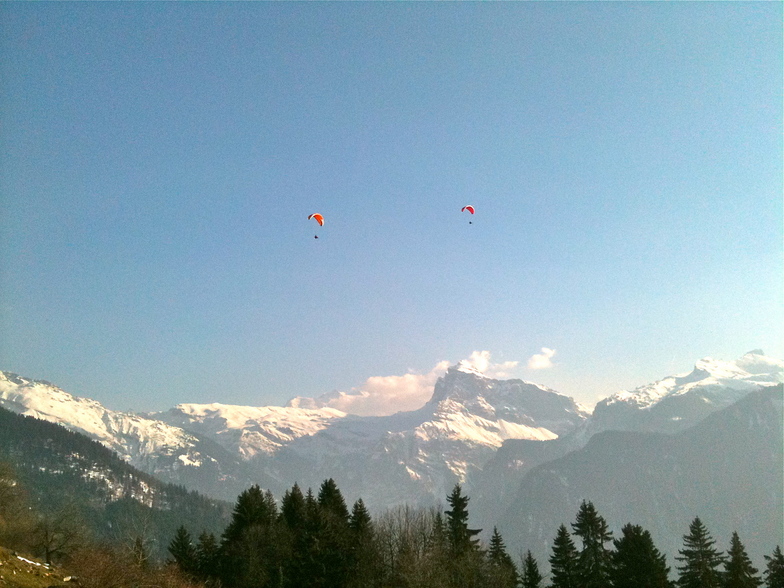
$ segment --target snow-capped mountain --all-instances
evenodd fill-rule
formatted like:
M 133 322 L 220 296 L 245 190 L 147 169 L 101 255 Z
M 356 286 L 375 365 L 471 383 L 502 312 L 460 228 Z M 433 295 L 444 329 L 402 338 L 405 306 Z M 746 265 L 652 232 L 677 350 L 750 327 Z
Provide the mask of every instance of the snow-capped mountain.
M 282 447 L 303 436 L 311 436 L 331 425 L 333 421 L 344 418 L 347 414 L 332 408 L 309 409 L 290 407 L 257 407 L 214 404 L 181 404 L 168 411 L 151 415 L 166 423 L 190 430 L 213 439 L 230 451 L 247 460 L 259 455 L 266 456 L 272 455 Z
M 582 500 L 590 500 L 618 538 L 622 525 L 631 522 L 651 532 L 658 548 L 666 553 L 669 564 L 683 546 L 683 537 L 694 517 L 699 516 L 719 545 L 726 548 L 732 532 L 738 532 L 750 554 L 756 555 L 756 565 L 764 564 L 761 556 L 783 541 L 784 477 L 782 469 L 784 438 L 782 426 L 782 388 L 781 384 L 758 387 L 728 406 L 713 412 L 696 425 L 672 434 L 651 432 L 605 431 L 592 437 L 585 447 L 532 469 L 519 482 L 506 510 L 497 515 L 495 519 L 511 550 L 518 548 L 530 549 L 540 562 L 547 561 L 558 525 L 573 521 Z
M 710 415 L 733 404 L 755 390 L 780 384 L 784 379 L 784 362 L 767 356 L 760 350 L 754 350 L 733 361 L 724 361 L 708 358 L 700 359 L 690 373 L 670 376 L 630 391 L 621 391 L 599 402 L 590 417 L 569 433 L 547 443 L 535 443 L 525 440 L 508 440 L 487 462 L 481 470 L 468 478 L 467 491 L 472 494 L 474 510 L 480 523 L 486 525 L 500 517 L 499 505 L 507 505 L 513 500 L 518 484 L 532 468 L 558 459 L 582 448 L 597 434 L 606 431 L 649 432 L 670 434 L 685 430 L 697 424 Z
M 183 463 L 200 464 L 202 458 L 195 450 L 198 439 L 179 428 L 169 426 L 158 420 L 145 418 L 135 414 L 111 411 L 95 400 L 74 396 L 47 382 L 31 380 L 10 373 L 0 372 L 0 406 L 17 413 L 61 424 L 74 431 L 87 435 L 115 451 L 123 459 L 138 467 L 151 457 L 176 455 Z
M 725 408 L 761 386 L 770 386 L 784 382 L 784 361 L 766 357 L 762 350 L 754 350 L 734 361 L 723 361 L 705 357 L 696 363 L 693 370 L 686 374 L 671 376 L 629 391 L 621 391 L 597 403 L 590 421 L 590 434 L 603 430 L 627 430 L 675 432 L 692 426 L 713 412 Z
M 248 407 L 219 404 L 182 404 L 166 412 L 147 415 L 114 412 L 93 400 L 76 397 L 52 385 L 4 373 L 0 381 L 0 405 L 16 412 L 49 420 L 85 434 L 111 448 L 130 463 L 170 481 L 186 484 L 203 492 L 229 500 L 235 497 L 241 484 L 259 483 L 281 494 L 295 482 L 316 488 L 326 477 L 334 477 L 349 498 L 363 497 L 367 504 L 382 508 L 388 504 L 407 502 L 433 502 L 442 498 L 456 481 L 463 482 L 469 470 L 480 468 L 507 439 L 550 440 L 573 430 L 587 418 L 588 412 L 569 398 L 547 388 L 518 380 L 501 381 L 488 378 L 463 362 L 452 368 L 436 383 L 432 399 L 421 409 L 383 417 L 355 417 L 330 408 Z
M 588 413 L 570 398 L 544 387 L 519 380 L 502 381 L 488 378 L 464 363 L 449 369 L 437 382 L 431 400 L 421 409 L 382 417 L 363 417 L 351 416 L 338 420 L 314 435 L 297 438 L 279 452 L 267 466 L 275 471 L 275 477 L 294 479 L 304 486 L 315 485 L 326 477 L 333 477 L 349 498 L 361 497 L 371 507 L 381 508 L 398 503 L 432 504 L 442 499 L 456 482 L 464 482 L 469 470 L 481 467 L 507 439 L 548 440 L 573 430 L 588 417 Z
M 576 428 L 589 413 L 569 398 L 541 386 L 517 380 L 501 381 L 488 378 L 467 364 L 462 363 L 450 369 L 437 383 L 431 400 L 421 409 L 382 417 L 358 417 L 297 398 L 286 407 L 248 407 L 219 404 L 182 404 L 167 412 L 151 415 L 169 424 L 215 441 L 225 449 L 238 456 L 256 473 L 264 476 L 275 492 L 282 492 L 296 482 L 305 487 L 319 485 L 325 478 L 333 477 L 349 498 L 363 497 L 366 503 L 379 507 L 402 502 L 435 502 L 457 481 L 464 482 L 468 469 L 480 467 L 506 439 L 553 439 Z
M 361 417 L 295 400 L 287 407 L 253 407 L 218 404 L 182 404 L 166 412 L 144 415 L 110 411 L 94 400 L 78 398 L 46 382 L 29 380 L 9 373 L 0 373 L 0 405 L 13 411 L 53 421 L 98 440 L 140 469 L 215 497 L 231 500 L 254 482 L 280 495 L 296 481 L 302 488 L 317 487 L 325 478 L 333 477 L 349 501 L 361 497 L 373 509 L 401 503 L 428 504 L 444 499 L 455 482 L 465 483 L 479 511 L 493 517 L 529 468 L 583 447 L 594 433 L 609 430 L 672 432 L 686 428 L 760 387 L 772 385 L 783 380 L 784 363 L 754 351 L 735 361 L 700 360 L 690 374 L 672 376 L 634 390 L 619 392 L 599 403 L 593 415 L 566 396 L 545 387 L 520 380 L 498 380 L 486 377 L 465 361 L 452 367 L 436 382 L 431 399 L 421 409 L 380 417 Z
M 225 490 L 238 493 L 252 483 L 240 460 L 207 438 L 203 438 L 160 420 L 131 413 L 113 411 L 94 400 L 75 396 L 46 381 L 28 379 L 9 372 L 0 372 L 0 406 L 16 413 L 56 423 L 97 441 L 115 452 L 125 461 L 137 468 L 167 481 L 185 485 L 209 495 L 224 497 Z

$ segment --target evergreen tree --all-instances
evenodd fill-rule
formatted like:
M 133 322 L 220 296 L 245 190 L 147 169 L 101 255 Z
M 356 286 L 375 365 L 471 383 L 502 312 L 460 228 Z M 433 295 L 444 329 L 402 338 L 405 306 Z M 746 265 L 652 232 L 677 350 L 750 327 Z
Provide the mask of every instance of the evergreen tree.
M 318 502 L 322 512 L 338 519 L 343 522 L 348 522 L 349 515 L 347 507 L 344 499 L 334 480 L 331 478 L 322 483 L 318 496 Z
M 295 483 L 293 487 L 284 494 L 281 505 L 281 515 L 284 522 L 292 531 L 303 527 L 306 519 L 305 499 L 299 486 Z
M 605 520 L 598 514 L 592 502 L 583 501 L 577 513 L 576 521 L 572 525 L 573 531 L 582 541 L 582 549 L 579 553 L 578 560 L 578 583 L 583 588 L 604 588 L 609 585 L 610 557 L 610 552 L 604 544 L 612 539 L 612 535 Z
M 764 555 L 766 562 L 765 579 L 765 584 L 767 588 L 784 588 L 784 554 L 783 554 L 780 546 L 777 546 L 771 556 Z
M 293 487 L 285 493 L 282 500 L 280 517 L 284 532 L 284 539 L 286 556 L 284 560 L 284 586 L 294 588 L 305 585 L 307 581 L 305 577 L 306 571 L 309 567 L 308 561 L 311 556 L 311 548 L 312 538 L 309 532 L 308 521 L 308 516 L 305 498 L 296 482 Z
M 677 560 L 683 562 L 683 566 L 678 566 L 679 574 L 677 585 L 681 588 L 718 588 L 721 584 L 718 568 L 724 560 L 720 552 L 715 549 L 715 543 L 707 529 L 697 516 L 689 526 L 689 534 L 684 536 L 684 548 L 679 550 L 680 556 L 676 556 Z
M 446 531 L 449 557 L 448 561 L 447 574 L 453 587 L 470 588 L 482 586 L 484 582 L 481 576 L 484 558 L 479 549 L 479 540 L 476 536 L 481 530 L 468 528 L 468 514 L 467 505 L 470 499 L 462 494 L 460 485 L 456 484 L 452 492 L 446 499 L 452 509 L 445 511 L 446 519 Z
M 754 568 L 739 537 L 737 532 L 733 532 L 731 539 L 731 545 L 725 563 L 725 571 L 723 580 L 723 588 L 756 588 L 762 584 L 762 580 L 758 577 L 758 570 Z
M 209 586 L 215 584 L 220 572 L 219 566 L 220 560 L 218 543 L 214 534 L 204 531 L 199 537 L 195 550 L 196 566 L 196 576 Z
M 262 492 L 258 485 L 254 485 L 239 496 L 230 522 L 223 534 L 220 548 L 222 559 L 221 577 L 225 584 L 238 588 L 259 588 L 265 586 L 279 586 L 281 567 L 281 538 L 277 521 L 277 511 L 271 494 Z
M 623 527 L 621 538 L 614 540 L 615 551 L 611 555 L 611 565 L 610 576 L 612 588 L 668 588 L 672 585 L 668 577 L 670 569 L 666 564 L 666 559 L 654 545 L 650 533 L 637 525 L 628 524 Z
M 361 498 L 354 503 L 349 521 L 349 585 L 363 588 L 376 586 L 380 578 L 378 565 L 379 555 L 375 545 L 375 534 L 372 523 L 371 517 Z
M 494 527 L 490 542 L 490 546 L 488 554 L 488 558 L 490 565 L 493 586 L 506 586 L 513 588 L 517 585 L 518 575 L 515 565 L 512 559 L 508 554 L 506 547 L 502 538 L 496 527 Z
M 168 550 L 171 556 L 171 562 L 175 563 L 184 574 L 191 575 L 196 571 L 196 552 L 190 534 L 184 526 L 180 526 L 177 530 L 174 537 L 168 546 Z
M 318 510 L 321 521 L 321 525 L 316 537 L 319 548 L 317 559 L 319 566 L 323 571 L 324 586 L 329 588 L 333 587 L 338 588 L 345 584 L 349 567 L 349 513 L 344 499 L 334 480 L 330 478 L 322 483 L 318 497 Z
M 451 510 L 444 511 L 447 517 L 447 531 L 450 548 L 455 555 L 461 555 L 474 550 L 478 549 L 478 539 L 474 537 L 479 534 L 482 529 L 468 529 L 468 516 L 467 505 L 469 501 L 469 497 L 462 495 L 460 485 L 456 484 L 451 494 L 447 497 L 447 501 L 451 507 Z
M 322 547 L 320 543 L 325 525 L 319 504 L 310 487 L 305 497 L 305 510 L 306 516 L 304 532 L 305 544 L 305 550 L 302 555 L 303 566 L 302 573 L 309 586 L 319 587 L 324 585 L 325 569 L 323 563 Z
M 521 583 L 521 588 L 541 588 L 543 579 L 539 571 L 537 563 L 530 550 L 528 550 L 523 561 L 523 569 Z
M 426 543 L 427 562 L 430 582 L 428 586 L 440 587 L 449 585 L 450 576 L 444 572 L 450 568 L 451 563 L 448 533 L 447 526 L 441 510 L 436 510 L 432 515 L 430 531 Z
M 578 552 L 565 525 L 562 524 L 558 529 L 556 536 L 553 542 L 552 554 L 549 560 L 551 567 L 551 588 L 578 588 L 578 577 L 577 573 L 578 565 Z
M 232 514 L 232 519 L 223 534 L 223 543 L 231 543 L 240 539 L 246 530 L 256 525 L 268 527 L 272 522 L 275 513 L 270 511 L 270 506 L 268 501 L 258 485 L 254 485 L 242 492 L 238 498 Z

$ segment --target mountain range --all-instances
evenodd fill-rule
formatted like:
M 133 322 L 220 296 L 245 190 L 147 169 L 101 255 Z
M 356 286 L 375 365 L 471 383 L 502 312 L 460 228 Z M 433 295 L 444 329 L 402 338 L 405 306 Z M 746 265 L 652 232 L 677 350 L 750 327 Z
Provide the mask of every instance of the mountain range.
M 716 440 L 712 446 L 703 439 L 719 430 L 729 444 L 741 434 L 727 424 L 705 431 L 706 424 L 731 410 L 744 410 L 752 423 L 761 407 L 751 402 L 745 409 L 742 403 L 767 390 L 775 407 L 780 405 L 784 363 L 755 350 L 734 361 L 701 359 L 689 374 L 668 377 L 633 390 L 619 392 L 599 402 L 592 413 L 567 396 L 529 381 L 490 379 L 464 361 L 450 369 L 437 381 L 431 398 L 421 409 L 380 417 L 359 417 L 313 403 L 292 402 L 288 407 L 247 407 L 222 404 L 181 404 L 164 413 L 138 414 L 111 411 L 92 399 L 78 398 L 48 383 L 0 371 L 0 406 L 17 413 L 52 421 L 99 441 L 134 466 L 157 477 L 229 501 L 255 482 L 279 496 L 296 481 L 302 488 L 317 487 L 324 479 L 332 477 L 350 502 L 361 496 L 371 510 L 379 511 L 398 504 L 429 505 L 440 503 L 458 481 L 471 497 L 472 519 L 487 529 L 501 522 L 511 546 L 522 547 L 537 542 L 544 550 L 559 523 L 567 523 L 576 511 L 574 501 L 585 497 L 608 509 L 608 519 L 618 526 L 640 513 L 614 509 L 597 498 L 610 496 L 609 490 L 582 484 L 579 472 L 624 471 L 614 460 L 638 446 L 655 456 L 686 455 L 689 451 L 672 447 L 700 447 L 703 454 L 712 458 L 719 451 L 747 464 L 765 461 L 742 451 L 730 452 Z M 664 497 L 667 489 L 656 489 L 661 479 L 677 484 L 676 468 L 664 476 L 658 462 L 649 466 L 649 477 L 635 469 L 635 481 Z M 780 410 L 769 409 L 764 415 L 774 459 L 781 451 Z M 656 529 L 670 537 L 686 533 L 685 511 L 671 511 L 675 521 Z M 706 481 L 691 480 L 699 492 L 720 492 Z M 550 529 L 553 517 L 533 515 L 557 510 L 561 519 Z M 780 509 L 782 484 L 769 494 Z M 630 494 L 614 499 L 617 504 L 628 504 Z M 565 493 L 553 480 L 574 490 Z M 739 510 L 749 506 L 736 500 Z M 543 485 L 546 478 L 556 486 Z

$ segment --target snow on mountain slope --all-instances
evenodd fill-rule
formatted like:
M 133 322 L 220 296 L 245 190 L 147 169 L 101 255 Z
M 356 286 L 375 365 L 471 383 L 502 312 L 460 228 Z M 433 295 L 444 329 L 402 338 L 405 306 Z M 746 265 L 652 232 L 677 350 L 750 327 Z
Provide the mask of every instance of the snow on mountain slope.
M 727 407 L 763 386 L 774 386 L 782 381 L 784 373 L 784 362 L 765 356 L 761 350 L 755 350 L 734 361 L 724 361 L 708 358 L 698 361 L 692 371 L 687 374 L 670 376 L 630 391 L 622 391 L 607 398 L 597 404 L 592 415 L 572 431 L 555 440 L 540 444 L 524 440 L 510 439 L 492 456 L 479 472 L 473 472 L 466 485 L 472 496 L 477 519 L 482 525 L 494 524 L 500 515 L 499 505 L 508 504 L 513 499 L 514 491 L 527 472 L 538 465 L 555 460 L 584 447 L 595 434 L 606 431 L 677 433 L 695 425 L 711 414 Z
M 140 415 L 109 410 L 94 400 L 74 396 L 47 382 L 27 379 L 8 372 L 0 372 L 0 406 L 13 412 L 60 424 L 70 430 L 86 435 L 114 451 L 124 460 L 134 466 L 163 480 L 182 485 L 213 497 L 230 500 L 252 483 L 265 483 L 263 476 L 250 472 L 236 455 L 224 449 L 214 442 L 158 420 Z
M 345 413 L 331 408 L 311 409 L 272 406 L 264 407 L 236 406 L 215 403 L 211 404 L 181 404 L 167 412 L 151 415 L 165 422 L 210 437 L 227 449 L 238 454 L 244 459 L 250 459 L 259 455 L 271 455 L 283 446 L 302 436 L 310 436 L 329 426 L 336 420 L 345 417 Z
M 479 371 L 459 365 L 450 369 L 436 383 L 431 400 L 421 409 L 380 417 L 347 416 L 312 436 L 297 438 L 277 455 L 274 466 L 286 476 L 295 476 L 303 486 L 315 483 L 323 476 L 333 477 L 348 497 L 361 496 L 369 506 L 381 507 L 401 503 L 433 503 L 447 494 L 455 482 L 464 482 L 469 470 L 480 468 L 507 439 L 549 440 L 575 429 L 589 414 L 571 399 L 546 388 L 519 380 L 500 381 L 485 377 Z M 295 470 L 292 463 L 300 464 Z
M 771 386 L 784 382 L 784 361 L 768 357 L 760 350 L 754 350 L 734 361 L 727 361 L 705 358 L 697 362 L 690 373 L 668 377 L 653 383 L 642 386 L 630 391 L 621 391 L 599 402 L 596 407 L 591 422 L 592 433 L 607 429 L 628 430 L 652 430 L 664 432 L 674 432 L 694 424 L 712 412 L 727 407 L 761 386 Z
M 192 451 L 197 441 L 195 437 L 165 423 L 133 414 L 112 411 L 107 409 L 97 401 L 74 396 L 47 382 L 30 380 L 5 372 L 0 372 L 0 405 L 14 412 L 61 424 L 71 430 L 85 434 L 117 452 L 123 459 L 132 463 L 138 463 L 148 456 L 180 454 L 180 459 L 192 463 L 200 463 L 200 456 Z

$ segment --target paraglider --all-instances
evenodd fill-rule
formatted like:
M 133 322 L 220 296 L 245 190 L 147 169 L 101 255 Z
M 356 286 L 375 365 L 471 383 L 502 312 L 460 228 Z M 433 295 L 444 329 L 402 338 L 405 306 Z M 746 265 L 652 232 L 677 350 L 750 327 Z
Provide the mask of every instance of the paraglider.
M 474 206 L 470 205 L 469 205 L 462 207 L 461 212 L 469 211 L 471 215 L 475 215 L 475 210 Z M 472 224 L 472 221 L 469 221 L 469 224 Z
M 308 220 L 314 219 L 317 222 L 319 226 L 323 226 L 324 224 L 324 218 L 322 214 L 319 213 L 315 213 L 308 216 Z M 318 239 L 318 235 L 315 235 L 314 238 Z

